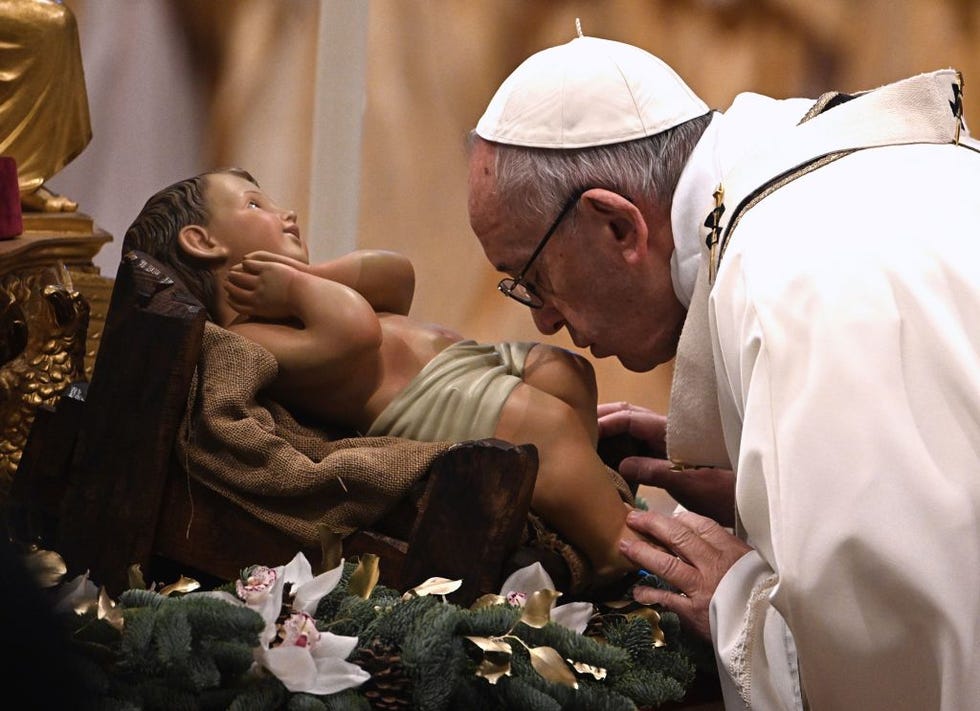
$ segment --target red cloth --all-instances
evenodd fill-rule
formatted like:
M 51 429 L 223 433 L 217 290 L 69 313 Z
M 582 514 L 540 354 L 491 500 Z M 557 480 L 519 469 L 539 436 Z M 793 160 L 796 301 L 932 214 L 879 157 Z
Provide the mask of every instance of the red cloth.
M 0 156 L 0 240 L 13 238 L 23 233 L 23 225 L 16 163 L 14 157 Z

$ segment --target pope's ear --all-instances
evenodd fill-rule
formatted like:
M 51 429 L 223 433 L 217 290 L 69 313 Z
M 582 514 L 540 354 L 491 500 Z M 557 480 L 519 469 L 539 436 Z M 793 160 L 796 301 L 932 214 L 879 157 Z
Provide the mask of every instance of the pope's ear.
M 213 238 L 209 231 L 205 227 L 198 225 L 189 225 L 182 228 L 178 234 L 178 242 L 181 250 L 192 257 L 203 260 L 212 260 L 227 256 L 227 249 Z
M 600 188 L 595 188 L 585 192 L 582 197 L 586 207 L 591 213 L 591 218 L 600 220 L 605 233 L 615 241 L 615 247 L 627 260 L 632 261 L 642 258 L 647 250 L 648 228 L 643 214 L 637 206 L 626 197 L 615 192 Z

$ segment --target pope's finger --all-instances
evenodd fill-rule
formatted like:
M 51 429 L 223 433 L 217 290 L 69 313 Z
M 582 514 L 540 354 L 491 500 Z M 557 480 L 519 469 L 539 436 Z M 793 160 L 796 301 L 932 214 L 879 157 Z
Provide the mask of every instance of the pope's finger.
M 642 541 L 625 539 L 620 542 L 620 551 L 625 557 L 644 569 L 656 575 L 685 593 L 696 589 L 701 581 L 697 568 L 670 552 L 663 550 L 652 544 Z
M 653 486 L 670 490 L 675 486 L 682 483 L 683 474 L 674 468 L 673 463 L 666 459 L 631 456 L 623 459 L 620 463 L 618 469 L 620 474 L 628 480 L 641 484 Z
M 598 417 L 598 421 L 600 432 L 606 435 L 627 433 L 638 439 L 649 442 L 663 442 L 666 434 L 666 418 L 660 414 L 645 410 L 634 409 L 614 411 Z
M 625 434 L 629 434 L 630 424 L 629 417 L 624 417 L 617 413 L 615 414 L 609 414 L 601 416 L 597 419 L 599 437 L 602 438 Z
M 617 402 L 613 402 L 601 403 L 597 405 L 597 415 L 600 417 L 616 412 L 629 409 L 631 407 L 629 403 L 624 401 L 619 401 Z
M 675 514 L 674 519 L 679 519 L 692 530 L 700 541 L 707 547 L 708 552 L 698 559 L 699 570 L 708 577 L 715 575 L 719 581 L 726 571 L 747 552 L 751 550 L 749 545 L 713 520 L 690 511 Z
M 691 511 L 684 511 L 676 514 L 675 518 L 681 520 L 687 525 L 703 540 L 711 544 L 722 544 L 734 537 L 731 533 L 719 524 L 716 520 L 696 513 Z
M 689 519 L 685 512 L 678 516 L 666 515 L 653 511 L 634 511 L 627 516 L 627 523 L 633 530 L 657 541 L 696 567 L 703 562 L 713 560 L 717 557 L 717 550 L 700 536 L 687 522 Z

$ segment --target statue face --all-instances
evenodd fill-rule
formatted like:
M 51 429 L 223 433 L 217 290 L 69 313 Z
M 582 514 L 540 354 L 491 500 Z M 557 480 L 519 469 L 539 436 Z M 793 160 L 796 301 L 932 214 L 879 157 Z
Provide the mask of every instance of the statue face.
M 230 265 L 239 263 L 244 255 L 257 251 L 266 251 L 307 263 L 309 259 L 307 246 L 301 236 L 294 211 L 279 206 L 257 186 L 242 177 L 225 173 L 208 175 L 207 197 L 211 219 L 206 227 L 210 236 L 228 251 L 226 263 Z

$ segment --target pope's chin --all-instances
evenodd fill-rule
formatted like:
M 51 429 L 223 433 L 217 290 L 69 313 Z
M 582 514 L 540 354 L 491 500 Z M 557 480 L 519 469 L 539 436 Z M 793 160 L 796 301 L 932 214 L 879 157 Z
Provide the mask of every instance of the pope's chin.
M 652 353 L 648 351 L 641 352 L 619 353 L 614 354 L 623 366 L 628 370 L 633 372 L 642 373 L 648 372 L 652 370 L 656 367 L 672 359 L 674 355 L 673 349 L 668 353 Z M 597 357 L 609 357 L 607 356 L 600 356 L 593 351 L 593 355 Z

